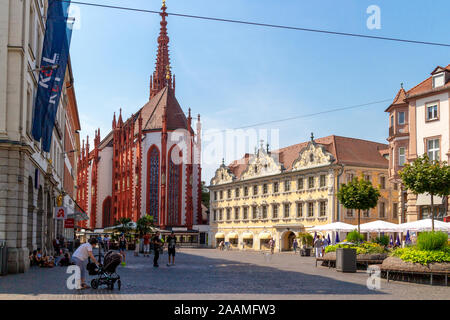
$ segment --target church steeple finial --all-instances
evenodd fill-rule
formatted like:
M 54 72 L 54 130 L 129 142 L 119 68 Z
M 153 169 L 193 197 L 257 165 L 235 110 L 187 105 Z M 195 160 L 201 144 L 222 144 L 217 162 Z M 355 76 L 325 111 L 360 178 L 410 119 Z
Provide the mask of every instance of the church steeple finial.
M 162 18 L 160 24 L 161 25 L 160 32 L 158 39 L 158 49 L 157 54 L 156 65 L 155 70 L 151 78 L 150 89 L 150 99 L 153 97 L 167 85 L 168 86 L 173 89 L 172 74 L 170 70 L 169 45 L 169 38 L 167 32 L 167 23 L 166 18 L 168 15 L 166 11 L 167 7 L 166 5 L 166 1 L 163 1 L 160 14 Z

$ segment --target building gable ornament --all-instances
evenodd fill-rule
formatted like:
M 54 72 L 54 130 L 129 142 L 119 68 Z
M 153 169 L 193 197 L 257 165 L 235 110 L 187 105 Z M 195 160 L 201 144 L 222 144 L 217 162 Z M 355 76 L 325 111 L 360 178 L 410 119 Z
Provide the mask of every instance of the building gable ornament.
M 216 170 L 215 175 L 211 180 L 211 185 L 216 185 L 228 183 L 232 182 L 235 180 L 235 176 L 228 167 L 224 165 L 224 163 L 222 163 L 222 165 Z
M 316 143 L 314 141 L 310 141 L 307 146 L 300 151 L 299 156 L 293 163 L 292 167 L 292 171 L 302 170 L 317 167 L 329 165 L 333 163 L 335 159 L 331 153 L 327 152 L 324 146 Z
M 278 163 L 278 161 L 269 153 L 261 147 L 260 149 L 256 151 L 254 155 L 251 155 L 248 163 L 247 167 L 241 176 L 241 180 L 243 180 L 271 175 L 278 174 L 282 172 L 282 165 Z

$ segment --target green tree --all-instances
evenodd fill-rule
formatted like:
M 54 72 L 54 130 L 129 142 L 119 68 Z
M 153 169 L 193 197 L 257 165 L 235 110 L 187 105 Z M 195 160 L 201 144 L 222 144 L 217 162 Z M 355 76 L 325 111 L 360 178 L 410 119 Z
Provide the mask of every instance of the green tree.
M 201 196 L 201 200 L 204 205 L 209 209 L 210 197 L 210 193 L 208 188 L 206 187 L 205 182 L 206 181 L 202 181 L 201 184 L 202 191 Z
M 404 186 L 416 195 L 426 193 L 430 194 L 431 200 L 431 208 L 432 230 L 434 232 L 434 196 L 448 197 L 450 194 L 450 167 L 444 162 L 440 163 L 439 161 L 431 161 L 427 155 L 416 158 L 412 164 L 405 164 L 404 168 L 399 173 Z
M 117 221 L 116 222 L 117 227 L 115 229 L 120 232 L 125 234 L 126 235 L 132 230 L 132 226 L 129 223 L 133 221 L 129 218 L 122 217 Z
M 355 177 L 352 181 L 342 185 L 339 190 L 337 196 L 339 200 L 344 207 L 348 209 L 353 209 L 358 210 L 358 234 L 360 231 L 360 210 L 368 210 L 373 208 L 377 205 L 380 194 L 379 190 L 373 187 L 371 182 L 366 180 L 362 177 L 359 179 Z
M 136 226 L 137 231 L 141 234 L 145 234 L 149 233 L 153 230 L 154 226 L 154 222 L 153 217 L 154 216 L 146 215 L 137 220 L 137 228 Z

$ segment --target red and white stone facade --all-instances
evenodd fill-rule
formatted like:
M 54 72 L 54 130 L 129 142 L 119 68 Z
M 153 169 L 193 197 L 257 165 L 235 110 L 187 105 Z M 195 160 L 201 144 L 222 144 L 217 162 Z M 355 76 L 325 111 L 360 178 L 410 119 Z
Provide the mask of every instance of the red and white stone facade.
M 195 132 L 192 128 L 191 109 L 186 117 L 175 97 L 175 76 L 171 74 L 168 44 L 166 7 L 164 3 L 160 14 L 162 18 L 158 46 L 156 67 L 150 81 L 150 97 L 148 102 L 125 122 L 120 111 L 117 121 L 114 113 L 111 130 L 102 140 L 98 129 L 94 138 L 94 148 L 90 151 L 89 139 L 82 147 L 82 151 L 78 161 L 78 183 L 77 198 L 79 205 L 89 214 L 89 219 L 83 226 L 89 228 L 102 228 L 114 225 L 117 220 L 124 217 L 131 218 L 134 222 L 146 214 L 153 216 L 156 225 L 162 229 L 183 228 L 191 231 L 194 225 L 202 225 L 201 190 L 201 135 L 200 114 L 198 118 Z

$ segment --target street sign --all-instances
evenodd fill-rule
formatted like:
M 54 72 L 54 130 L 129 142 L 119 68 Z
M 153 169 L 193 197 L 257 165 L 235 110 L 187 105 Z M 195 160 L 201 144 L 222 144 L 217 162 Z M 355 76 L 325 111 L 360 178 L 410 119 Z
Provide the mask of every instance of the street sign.
M 67 209 L 64 207 L 55 207 L 55 217 L 53 217 L 57 220 L 65 220 L 67 217 Z
M 67 218 L 64 222 L 64 228 L 69 229 L 73 229 L 75 225 L 75 220 L 72 218 Z

